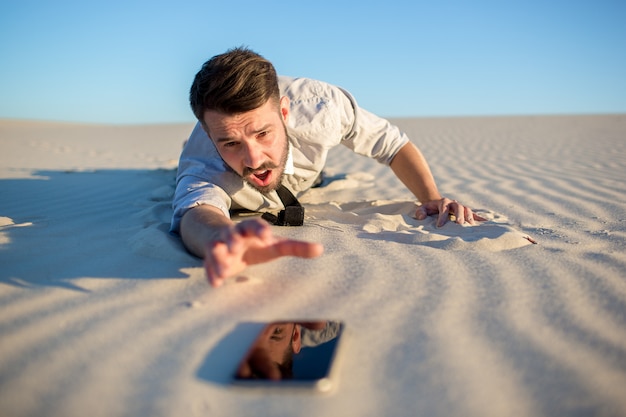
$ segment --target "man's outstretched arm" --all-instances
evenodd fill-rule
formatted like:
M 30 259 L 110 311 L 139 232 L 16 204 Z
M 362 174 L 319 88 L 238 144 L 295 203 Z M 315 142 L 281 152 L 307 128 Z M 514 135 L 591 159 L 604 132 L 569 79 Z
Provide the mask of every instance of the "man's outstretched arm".
M 434 178 L 424 157 L 417 147 L 410 142 L 405 144 L 395 156 L 390 165 L 396 175 L 418 199 L 422 203 L 416 212 L 416 218 L 421 220 L 432 214 L 438 214 L 437 226 L 443 226 L 448 218 L 449 214 L 455 214 L 457 224 L 463 224 L 467 222 L 471 224 L 485 219 L 477 215 L 468 207 L 464 206 L 455 200 L 442 197 L 437 188 Z
M 180 226 L 180 235 L 187 249 L 193 254 L 204 259 L 206 247 L 208 243 L 219 239 L 221 230 L 232 226 L 233 222 L 227 217 L 216 207 L 209 205 L 200 205 L 187 211 L 181 219 Z
M 272 232 L 271 226 L 262 219 L 250 219 L 237 223 L 233 222 L 218 209 L 209 205 L 201 205 L 187 211 L 181 219 L 180 231 L 183 242 L 189 251 L 204 259 L 205 267 L 210 284 L 215 287 L 220 286 L 226 278 L 234 276 L 244 270 L 247 266 L 270 261 L 282 256 L 296 256 L 304 258 L 312 258 L 322 255 L 323 249 L 321 244 L 300 241 L 275 237 Z

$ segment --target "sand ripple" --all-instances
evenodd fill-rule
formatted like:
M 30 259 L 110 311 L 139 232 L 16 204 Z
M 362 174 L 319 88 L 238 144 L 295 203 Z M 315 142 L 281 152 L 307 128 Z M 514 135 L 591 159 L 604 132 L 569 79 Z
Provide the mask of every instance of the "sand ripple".
M 428 157 L 443 193 L 475 207 L 490 220 L 480 226 L 464 227 L 452 224 L 437 229 L 432 218 L 420 222 L 412 217 L 415 202 L 386 168 L 340 150 L 330 156 L 330 185 L 306 196 L 307 222 L 302 228 L 276 228 L 276 234 L 324 243 L 325 256 L 314 260 L 284 259 L 251 268 L 218 291 L 207 287 L 200 261 L 186 254 L 178 241 L 167 233 L 174 172 L 160 169 L 79 169 L 89 146 L 75 139 L 65 143 L 60 130 L 47 146 L 72 164 L 72 171 L 56 165 L 45 171 L 21 171 L 0 181 L 0 416 L 103 416 L 310 415 L 374 416 L 386 415 L 471 416 L 626 415 L 626 183 L 626 116 L 398 120 Z M 253 331 L 243 323 L 284 318 L 330 317 L 346 320 L 348 336 L 340 365 L 339 391 L 328 397 L 234 390 L 228 386 L 229 376 Z M 128 150 L 128 138 L 119 137 L 109 149 L 93 146 L 108 161 Z M 131 152 L 147 160 L 170 160 L 168 154 L 152 155 L 154 143 L 146 139 Z M 33 148 L 38 156 L 46 152 L 36 137 L 13 144 Z M 89 164 L 103 162 L 92 154 Z

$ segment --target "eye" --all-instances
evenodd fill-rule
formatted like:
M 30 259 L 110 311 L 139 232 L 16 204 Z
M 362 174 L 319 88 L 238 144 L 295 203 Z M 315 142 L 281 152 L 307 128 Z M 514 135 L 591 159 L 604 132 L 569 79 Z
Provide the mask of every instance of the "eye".
M 230 141 L 232 142 L 227 142 L 223 143 L 222 147 L 229 148 L 234 147 L 238 145 L 238 142 Z
M 270 337 L 271 340 L 278 342 L 283 340 L 285 336 L 284 333 L 284 327 L 276 327 L 272 333 L 272 334 Z

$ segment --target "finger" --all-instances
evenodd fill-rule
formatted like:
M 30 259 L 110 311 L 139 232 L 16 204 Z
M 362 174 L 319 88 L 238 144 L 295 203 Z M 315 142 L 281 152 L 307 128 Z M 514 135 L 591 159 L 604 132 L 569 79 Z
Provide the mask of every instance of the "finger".
M 241 364 L 237 371 L 236 375 L 239 379 L 240 378 L 246 379 L 251 377 L 252 375 L 252 371 L 246 359 Z
M 472 225 L 475 225 L 477 221 L 487 221 L 487 219 L 481 216 L 476 213 L 470 208 L 466 206 L 465 205 L 464 215 L 465 221 Z
M 322 255 L 324 249 L 322 244 L 293 240 L 281 240 L 272 246 L 275 257 L 284 256 L 294 256 L 302 258 L 314 258 Z
M 441 205 L 439 209 L 439 213 L 436 226 L 438 227 L 442 227 L 447 221 L 450 213 L 450 204 L 454 202 L 454 201 L 445 198 L 441 200 Z
M 223 260 L 227 259 L 226 257 L 232 256 L 236 256 L 245 250 L 245 245 L 249 238 L 238 233 L 233 233 L 230 237 L 228 245 L 225 246 L 225 253 L 220 253 L 221 257 L 219 259 Z
M 213 266 L 213 261 L 212 257 L 213 255 L 212 250 L 215 242 L 211 242 L 206 245 L 203 259 L 203 263 L 205 270 L 207 278 L 210 284 L 213 285 L 213 280 L 216 274 L 215 270 Z
M 455 202 L 451 204 L 452 211 L 456 218 L 456 223 L 460 225 L 463 225 L 467 219 L 466 214 L 466 210 L 470 208 L 468 208 L 457 202 Z
M 475 224 L 473 212 L 472 212 L 471 208 L 467 207 L 464 207 L 464 211 L 463 215 L 465 222 L 466 222 L 471 225 L 473 225 Z
M 459 212 L 464 213 L 462 217 L 463 217 L 464 221 L 470 224 L 471 225 L 475 225 L 477 221 L 486 221 L 487 219 L 475 213 L 470 207 L 464 206 L 463 206 L 459 204 Z M 459 215 L 457 215 L 457 223 L 462 224 L 465 222 L 459 221 Z M 463 210 L 460 209 L 463 208 Z
M 262 238 L 268 236 L 266 235 L 271 234 L 271 228 L 269 224 L 265 221 L 261 219 L 252 219 L 250 220 L 246 220 L 239 223 L 235 226 L 235 231 L 243 236 L 257 236 Z
M 418 207 L 415 213 L 415 218 L 418 220 L 423 220 L 427 218 L 428 216 L 428 214 L 425 206 L 423 205 L 422 205 Z
M 440 200 L 433 200 L 425 202 L 422 203 L 419 208 L 417 209 L 422 211 L 426 216 L 439 213 L 441 208 L 441 203 L 442 203 L 444 199 Z
M 227 252 L 227 245 L 223 242 L 214 241 L 208 244 L 205 252 L 204 265 L 209 282 L 214 288 L 222 285 L 225 277 L 224 274 L 224 266 L 219 259 L 223 259 Z
M 224 280 L 222 276 L 216 270 L 213 264 L 210 260 L 206 259 L 205 260 L 204 264 L 207 277 L 209 284 L 213 287 L 218 287 L 222 285 Z
M 475 213 L 473 213 L 473 217 L 475 221 L 487 221 L 487 219 Z
M 205 259 L 204 263 L 207 279 L 209 283 L 213 287 L 218 287 L 223 284 L 223 280 L 220 276 L 216 271 L 211 260 Z

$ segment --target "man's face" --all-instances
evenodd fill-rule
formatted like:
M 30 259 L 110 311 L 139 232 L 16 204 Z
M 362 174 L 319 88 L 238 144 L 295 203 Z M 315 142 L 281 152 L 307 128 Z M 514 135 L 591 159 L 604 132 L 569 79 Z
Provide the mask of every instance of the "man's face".
M 268 353 L 270 358 L 277 363 L 282 363 L 286 350 L 290 350 L 294 353 L 299 353 L 300 349 L 300 327 L 294 323 L 276 323 L 266 327 L 262 333 L 261 339 L 257 342 L 256 347 L 265 349 Z
M 245 379 L 258 378 L 277 380 L 282 379 L 284 375 L 281 367 L 285 368 L 287 374 L 291 373 L 290 360 L 293 354 L 299 353 L 301 349 L 301 326 L 295 323 L 273 323 L 266 326 L 246 357 L 241 363 L 237 371 L 237 377 Z
M 286 123 L 288 115 L 289 100 L 284 96 L 280 101 L 278 108 L 273 100 L 269 100 L 259 108 L 247 112 L 235 114 L 227 114 L 210 110 L 205 112 L 204 119 L 208 135 L 213 141 L 223 160 L 248 183 L 263 193 L 277 189 L 281 182 L 288 156 L 289 148 L 286 129 Z

